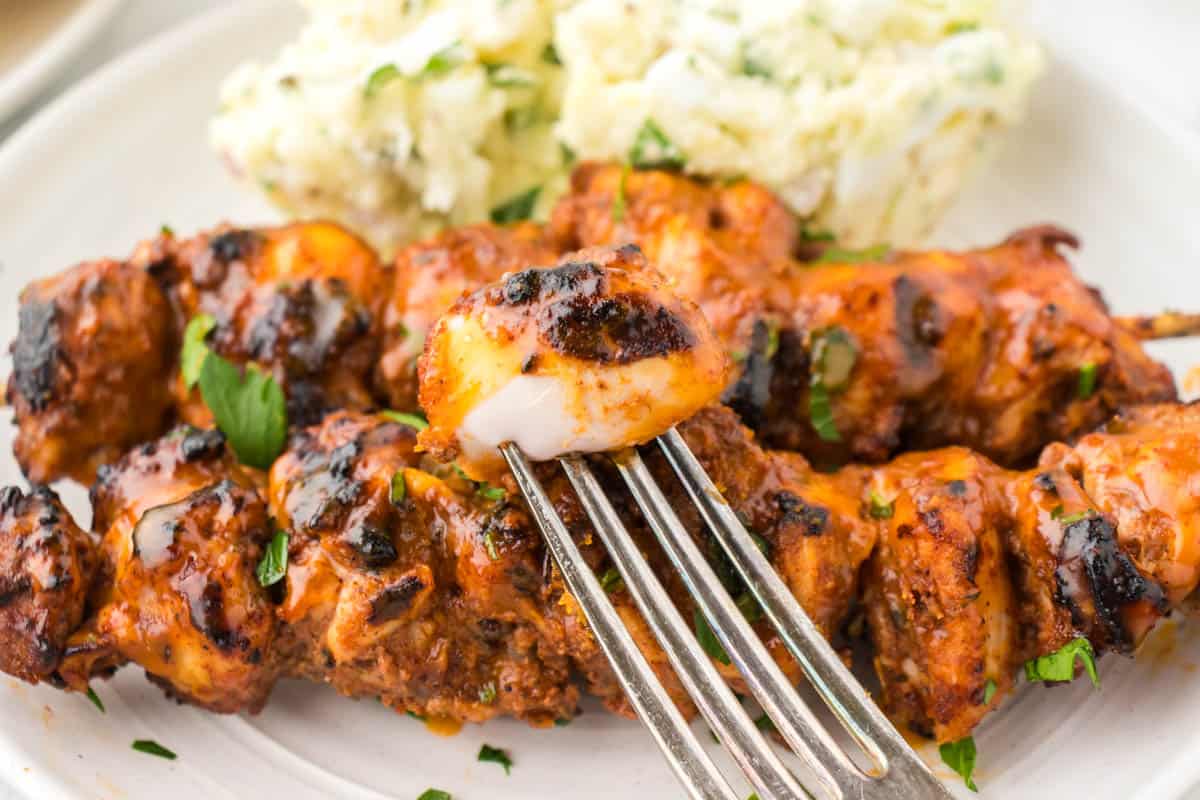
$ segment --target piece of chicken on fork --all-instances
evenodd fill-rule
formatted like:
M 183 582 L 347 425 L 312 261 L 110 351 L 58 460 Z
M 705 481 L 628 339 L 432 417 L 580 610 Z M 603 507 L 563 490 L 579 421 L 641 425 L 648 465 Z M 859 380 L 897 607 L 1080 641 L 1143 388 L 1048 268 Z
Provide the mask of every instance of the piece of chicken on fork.
M 695 305 L 672 294 L 634 246 L 619 249 L 572 254 L 555 268 L 515 271 L 496 283 L 463 297 L 440 319 L 428 339 L 420 367 L 422 407 L 428 411 L 430 426 L 421 436 L 422 444 L 443 461 L 455 459 L 470 476 L 485 481 L 506 470 L 497 448 L 510 440 L 535 460 L 547 460 L 567 452 L 601 452 L 644 443 L 716 400 L 727 380 L 729 364 L 723 348 Z

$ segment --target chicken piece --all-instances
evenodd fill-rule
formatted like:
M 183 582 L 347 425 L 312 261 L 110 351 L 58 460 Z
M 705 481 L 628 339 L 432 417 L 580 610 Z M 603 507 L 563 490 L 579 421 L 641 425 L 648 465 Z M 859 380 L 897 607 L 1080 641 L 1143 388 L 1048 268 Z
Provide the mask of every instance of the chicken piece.
M 1073 446 L 1054 444 L 1044 451 L 1040 463 L 1043 468 L 1063 470 L 1082 486 L 1082 497 L 1073 502 L 1060 501 L 1065 515 L 1096 511 L 1115 525 L 1117 540 L 1141 570 L 1165 587 L 1167 603 L 1175 606 L 1191 595 L 1200 581 L 1200 404 L 1162 405 L 1137 407 L 1114 417 L 1103 429 L 1083 437 Z
M 1102 513 L 1069 465 L 1064 444 L 1049 447 L 1040 470 L 1010 473 L 975 454 L 958 448 L 903 456 L 874 472 L 867 499 L 876 515 L 886 518 L 864 578 L 864 599 L 886 711 L 896 720 L 942 743 L 963 738 L 1012 689 L 1015 675 L 1026 661 L 1055 652 L 1076 638 L 1085 637 L 1096 651 L 1130 652 L 1170 606 L 1153 564 L 1138 563 L 1138 538 L 1162 515 L 1181 511 L 1165 538 L 1174 545 L 1175 530 L 1193 532 L 1198 516 L 1194 501 L 1181 509 L 1167 492 L 1150 495 L 1165 501 L 1140 504 L 1128 496 Z M 1140 446 L 1136 451 L 1107 433 L 1091 434 L 1088 447 L 1070 451 L 1080 470 L 1099 469 L 1188 483 L 1200 480 L 1200 463 L 1163 453 L 1171 429 L 1150 425 L 1137 428 Z M 1200 562 L 1194 539 L 1191 552 L 1174 551 L 1179 559 L 1166 574 L 1190 573 Z M 1187 420 L 1188 436 L 1200 433 L 1195 413 L 1175 406 L 1174 422 Z M 1162 544 L 1162 525 L 1152 538 Z
M 426 337 L 440 316 L 458 300 L 459 296 L 502 277 L 505 273 L 557 262 L 560 251 L 544 234 L 541 226 L 530 222 L 506 227 L 480 225 L 449 229 L 426 241 L 415 243 L 401 250 L 396 259 L 394 289 L 384 311 L 382 352 L 377 369 L 377 383 L 390 408 L 406 411 L 418 410 L 417 361 L 423 351 Z
M 799 261 L 817 253 L 797 237 L 795 225 L 768 192 L 744 183 L 701 185 L 686 177 L 658 172 L 623 172 L 619 166 L 591 164 L 575 171 L 572 192 L 555 208 L 550 232 L 568 248 L 637 243 L 677 292 L 697 303 L 744 368 L 724 398 L 771 447 L 798 450 L 823 465 L 854 459 L 878 463 L 898 450 L 962 444 L 1006 465 L 1020 464 L 1050 441 L 1070 438 L 1099 424 L 1122 406 L 1175 400 L 1175 388 L 1167 368 L 1149 358 L 1133 335 L 1112 320 L 1097 294 L 1080 282 L 1057 249 L 1077 245 L 1073 236 L 1048 226 L 1021 231 L 999 246 L 974 252 L 876 253 L 863 264 L 837 264 L 835 250 L 818 263 Z M 612 213 L 619 195 L 621 214 Z
M 378 356 L 383 305 L 391 290 L 392 270 L 381 264 L 372 250 L 346 230 L 330 223 L 310 222 L 273 228 L 245 229 L 224 226 L 182 241 L 167 233 L 139 248 L 132 260 L 156 276 L 173 300 L 179 329 L 198 314 L 210 314 L 216 324 L 205 340 L 215 352 L 238 363 L 253 361 L 265 367 L 284 388 L 291 423 L 309 425 L 329 411 L 344 408 L 366 408 L 377 404 L 371 392 L 371 376 Z M 170 370 L 169 379 L 181 419 L 197 426 L 210 426 L 213 420 L 197 389 L 187 387 L 177 369 Z
M 31 683 L 52 679 L 68 637 L 78 628 L 83 618 L 88 594 L 98 563 L 95 544 L 90 536 L 76 526 L 54 492 L 45 486 L 24 495 L 16 486 L 0 490 L 0 670 Z
M 170 398 L 164 378 L 174 360 L 178 340 L 167 298 L 148 273 L 123 262 L 105 260 L 82 263 L 59 275 L 33 283 L 21 293 L 18 335 L 12 346 L 13 366 L 6 394 L 19 428 L 13 451 L 25 475 L 34 483 L 46 483 L 67 476 L 88 484 L 99 465 L 113 461 L 133 445 L 159 434 L 170 419 Z
M 104 580 L 98 581 L 90 599 L 92 614 L 68 640 L 56 671 L 71 690 L 86 691 L 89 680 L 129 661 L 144 667 L 150 678 L 174 697 L 216 712 L 255 711 L 263 707 L 276 676 L 274 607 L 255 573 L 273 533 L 266 505 L 256 489 L 255 477 L 234 462 L 219 432 L 184 428 L 135 450 L 115 465 L 103 468 L 92 493 L 95 530 L 103 534 L 100 550 Z
M 578 700 L 563 630 L 545 617 L 562 593 L 546 579 L 540 538 L 516 499 L 475 493 L 474 486 L 446 467 L 442 478 L 423 469 L 411 428 L 376 417 L 340 413 L 298 436 L 270 473 L 271 514 L 291 533 L 286 599 L 280 609 L 290 674 L 329 683 L 345 695 L 378 697 L 386 706 L 427 715 L 480 722 L 505 713 L 542 726 L 574 715 Z
M 552 269 L 522 269 L 461 298 L 438 322 L 428 339 L 420 370 L 420 398 L 431 426 L 421 434 L 420 443 L 442 461 L 455 459 L 471 478 L 490 481 L 507 472 L 498 445 L 511 440 L 534 460 L 548 460 L 566 453 L 608 451 L 641 444 L 718 399 L 729 369 L 726 354 L 696 307 L 668 292 L 634 246 L 574 254 Z
M 378 355 L 383 305 L 391 289 L 391 274 L 360 241 L 338 227 L 318 222 L 264 229 L 234 229 L 226 227 L 182 241 L 167 232 L 139 246 L 129 261 L 104 260 L 84 263 L 60 275 L 33 284 L 22 293 L 19 332 L 12 348 L 14 363 L 7 394 L 19 429 L 14 450 L 25 474 L 37 484 L 67 477 L 90 484 L 100 466 L 114 461 L 133 446 L 163 434 L 177 417 L 207 427 L 213 420 L 197 389 L 186 388 L 177 366 L 184 327 L 197 314 L 210 314 L 217 323 L 206 341 L 216 352 L 240 364 L 252 360 L 264 366 L 285 388 L 290 421 L 306 425 L 333 408 L 375 406 L 370 381 Z

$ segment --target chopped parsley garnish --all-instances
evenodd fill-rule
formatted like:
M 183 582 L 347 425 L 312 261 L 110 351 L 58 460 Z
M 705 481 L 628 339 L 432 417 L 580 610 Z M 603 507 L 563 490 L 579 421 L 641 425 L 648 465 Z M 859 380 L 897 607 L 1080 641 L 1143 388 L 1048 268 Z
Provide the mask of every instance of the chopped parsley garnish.
M 747 529 L 747 533 L 748 533 L 763 556 L 770 559 L 771 555 L 771 548 L 770 544 L 767 540 L 744 525 Z
M 779 324 L 777 320 L 772 319 L 767 321 L 767 340 L 763 355 L 766 361 L 771 361 L 778 352 L 780 340 Z
M 944 743 L 939 748 L 939 753 L 944 763 L 962 777 L 965 784 L 971 791 L 978 792 L 977 787 L 972 778 L 976 760 L 976 746 L 972 736 L 968 736 L 955 742 Z
M 741 51 L 741 71 L 743 75 L 750 77 L 759 77 L 770 80 L 774 75 L 769 68 L 750 54 L 749 49 L 749 43 L 743 41 Z
M 174 237 L 175 233 L 173 229 L 168 225 L 164 223 L 160 225 L 160 235 L 168 237 Z
M 815 243 L 820 242 L 831 242 L 835 241 L 835 237 L 833 233 L 829 231 L 802 229 L 800 235 L 802 241 Z
M 484 544 L 489 557 L 493 561 L 498 561 L 500 557 L 492 532 L 489 531 L 484 534 Z
M 857 360 L 858 351 L 853 338 L 844 328 L 833 326 L 817 334 L 813 342 L 812 350 L 817 376 L 822 384 L 830 391 L 836 391 L 845 388 Z
M 563 64 L 553 43 L 548 43 L 542 51 L 542 60 L 546 63 L 558 66 Z
M 762 618 L 763 612 L 756 598 L 749 592 L 744 592 L 736 598 L 735 603 L 747 621 L 751 623 L 755 622 Z
M 370 74 L 364 87 L 364 96 L 369 99 L 377 95 L 387 84 L 400 77 L 402 73 L 395 64 L 390 63 L 379 67 Z
M 479 484 L 476 493 L 480 496 L 488 500 L 495 502 L 504 500 L 507 496 L 507 492 L 501 487 L 489 485 L 485 482 Z
M 839 326 L 833 326 L 817 333 L 812 341 L 811 350 L 813 367 L 810 382 L 809 415 L 812 426 L 822 440 L 829 442 L 840 442 L 841 438 L 834 420 L 831 398 L 832 394 L 845 388 L 857 360 L 857 348 L 851 335 Z
M 815 383 L 810 387 L 809 402 L 809 415 L 812 426 L 822 440 L 829 442 L 838 442 L 842 440 L 834 419 L 831 402 L 828 391 L 822 383 Z
M 843 249 L 836 247 L 829 247 L 813 263 L 819 264 L 823 263 L 830 264 L 855 264 L 876 262 L 885 258 L 891 251 L 891 246 L 887 244 L 882 244 L 860 250 Z
M 1080 367 L 1078 376 L 1077 393 L 1079 399 L 1085 400 L 1091 397 L 1095 391 L 1097 376 L 1097 364 L 1090 362 L 1084 364 Z
M 218 428 L 223 432 L 240 461 L 253 467 L 267 469 L 284 448 L 288 423 L 285 397 L 282 390 L 271 376 L 252 362 L 241 369 L 211 351 L 204 359 L 198 378 L 202 396 L 213 415 Z
M 892 518 L 894 511 L 894 502 L 889 501 L 877 492 L 872 489 L 869 494 L 869 513 L 872 518 L 881 520 Z
M 432 77 L 444 74 L 463 63 L 464 57 L 460 42 L 455 42 L 432 54 L 418 75 L 422 77 Z
M 175 753 L 152 740 L 135 740 L 132 744 L 132 749 L 139 752 L 163 758 L 169 760 L 174 760 L 178 757 Z
M 777 728 L 769 716 L 765 712 L 754 720 L 754 723 L 758 729 L 767 732 L 774 732 Z
M 1083 511 L 1070 514 L 1065 514 L 1062 504 L 1055 506 L 1051 511 L 1051 518 L 1059 522 L 1064 528 L 1084 519 L 1089 516 L 1090 510 Z
M 570 724 L 572 720 L 567 718 L 556 718 L 554 721 L 554 726 L 559 727 L 565 727 Z
M 480 702 L 487 704 L 493 704 L 497 698 L 497 691 L 494 683 L 490 681 L 480 687 L 478 694 Z
M 997 685 L 994 680 L 990 678 L 985 682 L 983 696 L 983 705 L 989 705 L 997 690 Z
M 726 665 L 731 663 L 730 659 L 724 648 L 712 630 L 700 609 L 695 609 L 694 614 L 694 626 L 697 639 L 704 650 L 709 656 Z
M 260 585 L 267 587 L 279 582 L 286 575 L 288 562 L 288 555 L 289 535 L 283 531 L 277 531 L 268 545 L 261 560 L 257 566 L 256 573 Z
M 513 223 L 530 219 L 541 191 L 541 186 L 535 186 L 509 199 L 491 210 L 490 215 L 491 221 L 496 224 L 504 224 Z
M 969 22 L 961 21 L 951 23 L 946 32 L 951 35 L 959 33 L 977 31 L 979 27 L 978 23 L 973 21 Z
M 506 775 L 510 775 L 513 763 L 506 751 L 483 744 L 477 757 L 478 762 L 487 762 L 496 763 L 504 768 Z
M 86 693 L 86 696 L 93 705 L 102 713 L 106 713 L 105 706 L 93 688 L 89 686 Z
M 393 505 L 398 505 L 404 502 L 407 496 L 407 484 L 403 469 L 394 472 L 390 482 L 390 499 Z
M 598 579 L 601 587 L 604 591 L 610 593 L 621 588 L 623 581 L 617 569 L 613 567 L 609 567 Z
M 417 431 L 422 431 L 428 428 L 429 424 L 425 418 L 419 414 L 386 410 L 379 413 L 388 420 L 405 425 Z
M 489 83 L 498 88 L 523 88 L 535 86 L 538 82 L 537 76 L 531 72 L 509 64 L 484 64 L 488 75 Z
M 409 710 L 404 713 L 408 716 L 419 721 L 425 722 L 425 716 Z
M 186 387 L 191 389 L 199 379 L 201 368 L 210 351 L 205 341 L 210 332 L 216 327 L 216 320 L 209 314 L 199 314 L 190 320 L 184 332 L 180 363 L 181 371 Z
M 452 795 L 449 793 L 443 790 L 435 788 L 429 788 L 422 793 L 416 800 L 453 800 Z
M 658 169 L 679 170 L 684 167 L 686 160 L 683 154 L 666 135 L 654 120 L 647 118 L 636 136 L 629 153 L 629 162 L 638 169 Z
M 1075 678 L 1075 666 L 1077 660 L 1082 664 L 1094 686 L 1099 689 L 1100 683 L 1095 662 L 1095 651 L 1087 638 L 1078 637 L 1065 645 L 1056 652 L 1040 656 L 1025 663 L 1025 676 L 1031 682 L 1043 681 L 1054 682 L 1069 682 Z
M 626 181 L 630 170 L 627 165 L 622 168 L 612 206 L 612 220 L 617 223 L 623 222 L 626 212 Z

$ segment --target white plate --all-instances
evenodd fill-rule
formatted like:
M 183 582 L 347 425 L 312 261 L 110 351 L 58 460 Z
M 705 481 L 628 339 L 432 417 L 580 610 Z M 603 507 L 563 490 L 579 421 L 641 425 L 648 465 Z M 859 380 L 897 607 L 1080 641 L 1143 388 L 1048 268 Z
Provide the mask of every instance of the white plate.
M 536 732 L 507 720 L 469 729 L 453 739 L 434 738 L 418 723 L 365 701 L 354 703 L 309 685 L 283 684 L 259 718 L 218 717 L 169 703 L 132 668 L 98 689 L 109 709 L 103 717 L 84 699 L 0 679 L 0 779 L 31 797 L 213 798 L 228 797 L 414 797 L 430 785 L 452 791 L 456 798 L 611 797 L 677 797 L 678 789 L 639 726 L 592 710 L 568 727 Z M 26 282 L 87 257 L 122 255 L 165 222 L 184 232 L 227 218 L 249 224 L 275 218 L 254 195 L 234 185 L 205 146 L 205 128 L 221 77 L 242 58 L 269 53 L 292 33 L 297 22 L 291 1 L 272 0 L 229 8 L 177 31 L 103 71 L 44 112 L 0 150 L 0 343 L 15 335 L 17 290 Z M 946 242 L 990 242 L 1020 224 L 1053 219 L 1080 232 L 1086 244 L 1077 264 L 1123 310 L 1200 305 L 1200 198 L 1200 148 L 1129 107 L 1070 63 L 1059 63 L 1039 91 L 1030 123 L 1018 134 L 1002 160 L 972 191 L 939 238 Z M 1180 629 L 1157 639 L 1157 652 L 1134 661 L 1104 659 L 1099 693 L 1084 681 L 1052 691 L 1030 690 L 1020 695 L 980 730 L 978 780 L 984 798 L 1173 798 L 1200 776 L 1200 638 Z M 509 749 L 516 762 L 512 777 L 473 759 L 482 741 Z M 133 738 L 154 738 L 181 754 L 173 764 L 129 751 Z M 0 484 L 21 480 L 8 452 L 12 433 L 4 426 L 0 444 Z M 1200 359 L 1195 342 L 1164 348 L 1178 368 Z
M 122 4 L 122 0 L 0 0 L 0 121 L 14 112 L 60 73 L 114 14 Z

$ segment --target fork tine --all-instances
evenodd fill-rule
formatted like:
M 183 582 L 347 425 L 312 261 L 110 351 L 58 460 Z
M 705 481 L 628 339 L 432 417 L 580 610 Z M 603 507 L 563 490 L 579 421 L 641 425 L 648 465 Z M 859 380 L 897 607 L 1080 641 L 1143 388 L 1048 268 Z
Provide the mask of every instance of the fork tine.
M 879 767 L 917 796 L 949 799 L 951 795 L 899 733 L 869 696 L 816 628 L 725 501 L 678 431 L 673 428 L 657 440 L 712 532 L 750 589 L 790 651 L 799 662 L 808 680 L 844 726 Z
M 666 653 L 685 687 L 706 720 L 750 780 L 761 798 L 804 798 L 806 794 L 759 732 L 702 649 L 636 545 L 585 461 L 577 457 L 560 459 L 565 471 L 612 560 L 621 574 L 637 606 Z
M 501 450 L 541 530 L 568 588 L 583 610 L 591 631 L 608 658 L 626 695 L 649 730 L 678 778 L 692 797 L 707 800 L 740 800 L 700 744 L 639 650 L 559 517 L 523 453 L 514 444 L 506 443 Z
M 668 556 L 678 571 L 725 650 L 746 680 L 753 694 L 795 753 L 801 757 L 821 782 L 829 797 L 843 798 L 843 788 L 861 783 L 861 774 L 804 703 L 744 617 L 673 510 L 639 455 L 633 451 L 616 459 L 618 468 Z

